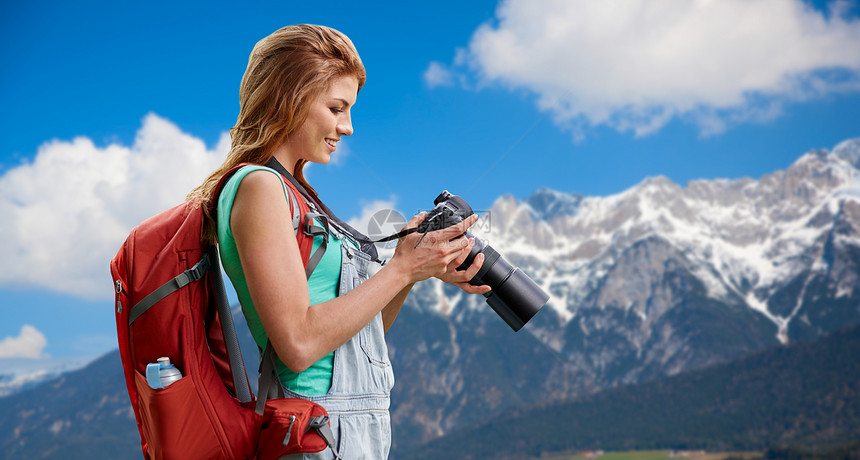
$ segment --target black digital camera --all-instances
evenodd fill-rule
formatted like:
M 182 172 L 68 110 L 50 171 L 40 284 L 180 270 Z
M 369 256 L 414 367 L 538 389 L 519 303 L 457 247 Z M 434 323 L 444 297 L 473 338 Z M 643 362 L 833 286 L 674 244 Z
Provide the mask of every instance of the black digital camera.
M 472 235 L 468 231 L 458 237 L 476 238 L 470 253 L 458 270 L 464 270 L 468 268 L 479 253 L 483 253 L 485 257 L 482 267 L 470 281 L 471 285 L 489 285 L 492 290 L 485 295 L 487 302 L 494 310 L 513 330 L 517 331 L 531 319 L 548 301 L 549 295 L 544 291 L 530 278 L 518 268 L 513 266 L 491 247 Z M 449 193 L 446 189 L 434 201 L 435 206 L 418 227 L 417 232 L 424 233 L 445 228 L 459 223 L 475 213 L 462 197 Z

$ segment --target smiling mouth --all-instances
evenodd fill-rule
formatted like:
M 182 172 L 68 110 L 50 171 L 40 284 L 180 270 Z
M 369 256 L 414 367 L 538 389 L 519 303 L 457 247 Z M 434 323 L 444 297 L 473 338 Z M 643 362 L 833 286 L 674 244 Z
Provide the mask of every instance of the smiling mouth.
M 333 148 L 336 148 L 337 140 L 329 139 L 325 139 L 325 142 L 330 146 Z

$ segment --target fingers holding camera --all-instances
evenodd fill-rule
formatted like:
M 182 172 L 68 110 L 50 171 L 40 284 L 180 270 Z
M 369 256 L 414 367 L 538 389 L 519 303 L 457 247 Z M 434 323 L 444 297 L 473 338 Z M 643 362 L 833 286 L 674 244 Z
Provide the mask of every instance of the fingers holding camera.
M 473 286 L 468 282 L 473 279 L 482 266 L 485 258 L 483 253 L 477 254 L 472 263 L 466 270 L 456 270 L 464 261 L 468 253 L 461 259 L 459 257 L 449 265 L 445 273 L 438 277 L 440 280 L 458 287 L 470 294 L 485 294 L 491 290 L 490 286 L 486 285 Z M 469 251 L 474 243 L 474 239 L 470 240 Z
M 464 282 L 462 283 L 449 283 L 460 288 L 465 292 L 469 294 L 485 294 L 491 291 L 491 287 L 487 285 L 482 285 L 476 286 L 472 285 L 468 282 Z
M 472 247 L 474 246 L 475 242 L 474 238 L 467 238 L 468 244 L 464 248 L 457 256 L 449 265 L 449 270 L 451 266 L 457 267 L 463 264 L 468 257 L 471 252 Z
M 415 228 L 419 226 L 423 222 L 427 215 L 427 212 L 422 211 L 411 218 L 406 224 L 404 228 L 406 229 Z
M 414 233 L 400 239 L 393 258 L 389 264 L 394 263 L 402 273 L 408 276 L 411 282 L 421 281 L 430 277 L 442 275 L 446 272 L 449 265 L 456 260 L 464 260 L 471 248 L 474 241 L 466 238 L 459 238 L 451 239 L 462 233 L 455 234 L 446 229 L 425 233 Z M 406 226 L 410 228 L 418 225 L 426 215 L 422 213 L 412 218 Z

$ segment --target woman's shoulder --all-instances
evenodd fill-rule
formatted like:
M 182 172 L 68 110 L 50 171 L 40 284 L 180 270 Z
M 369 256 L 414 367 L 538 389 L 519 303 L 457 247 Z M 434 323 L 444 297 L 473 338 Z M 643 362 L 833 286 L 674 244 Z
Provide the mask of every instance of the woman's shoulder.
M 238 177 L 230 178 L 235 181 L 236 197 L 239 200 L 246 198 L 256 199 L 254 198 L 269 199 L 275 197 L 283 197 L 285 185 L 280 175 L 276 172 L 267 168 L 259 168 L 250 170 L 237 172 Z M 242 173 L 240 177 L 238 173 Z
M 230 179 L 230 181 L 235 181 L 236 184 L 244 183 L 247 178 L 253 181 L 264 181 L 274 183 L 282 183 L 283 179 L 280 173 L 269 167 L 255 164 L 248 164 L 238 169 Z
M 231 178 L 233 192 L 234 200 L 228 205 L 233 211 L 237 208 L 249 210 L 251 214 L 263 213 L 269 215 L 276 211 L 280 213 L 283 209 L 291 219 L 294 229 L 298 228 L 305 213 L 309 211 L 308 205 L 300 197 L 300 193 L 277 171 L 269 167 L 256 165 L 249 165 L 238 170 L 236 174 L 241 175 L 237 178 Z
M 277 193 L 282 195 L 284 192 L 284 181 L 280 174 L 272 169 L 264 166 L 256 165 L 247 165 L 237 170 L 225 185 L 225 189 L 233 189 L 236 195 L 245 195 L 249 194 L 254 195 L 261 194 L 268 195 Z
M 255 165 L 249 165 L 239 169 L 226 181 L 218 199 L 217 217 L 219 232 L 219 239 L 235 234 L 235 229 L 241 227 L 243 223 L 253 223 L 257 221 L 267 220 L 271 216 L 283 214 L 287 216 L 293 215 L 289 206 L 279 206 L 278 203 L 286 203 L 283 183 L 279 173 L 266 167 Z

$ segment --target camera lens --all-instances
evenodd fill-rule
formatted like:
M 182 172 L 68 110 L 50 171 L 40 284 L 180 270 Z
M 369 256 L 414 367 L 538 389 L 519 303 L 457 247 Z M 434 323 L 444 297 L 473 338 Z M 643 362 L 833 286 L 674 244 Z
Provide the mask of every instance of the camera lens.
M 484 253 L 485 259 L 480 270 L 469 282 L 473 285 L 489 285 L 492 290 L 486 294 L 487 302 L 496 312 L 516 332 L 538 312 L 550 298 L 536 283 L 523 272 L 503 258 L 499 253 L 476 237 L 475 243 L 465 261 L 457 269 L 466 270 L 473 262 L 478 253 Z M 472 209 L 462 197 L 449 193 L 446 189 L 434 201 L 435 207 L 428 215 L 419 227 L 420 231 L 430 231 L 455 225 L 473 214 Z M 469 238 L 475 238 L 467 231 L 462 236 Z
M 496 312 L 513 330 L 517 331 L 531 319 L 548 301 L 549 296 L 524 273 L 518 268 L 514 267 L 503 282 L 492 290 L 487 298 L 487 302 Z
M 485 257 L 482 267 L 469 283 L 473 285 L 489 285 L 492 290 L 487 296 L 487 302 L 496 312 L 513 330 L 517 331 L 531 319 L 548 301 L 549 297 L 536 283 L 523 272 L 511 264 L 489 245 L 485 245 L 480 239 L 475 238 L 475 244 L 466 260 L 458 269 L 464 270 L 469 267 L 478 253 L 483 252 Z M 473 237 L 467 232 L 465 237 Z

